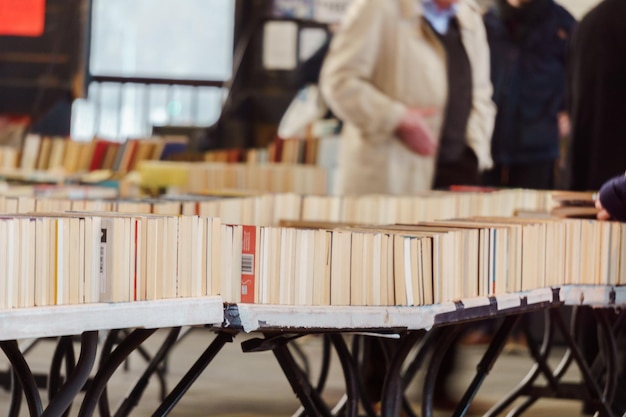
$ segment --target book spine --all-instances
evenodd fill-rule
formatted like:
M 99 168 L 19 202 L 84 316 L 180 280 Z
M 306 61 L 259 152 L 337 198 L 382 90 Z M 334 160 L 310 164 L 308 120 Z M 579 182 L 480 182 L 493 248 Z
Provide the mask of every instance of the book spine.
M 255 303 L 255 289 L 256 281 L 255 266 L 257 261 L 256 246 L 256 226 L 243 226 L 242 233 L 242 252 L 241 275 L 241 303 Z

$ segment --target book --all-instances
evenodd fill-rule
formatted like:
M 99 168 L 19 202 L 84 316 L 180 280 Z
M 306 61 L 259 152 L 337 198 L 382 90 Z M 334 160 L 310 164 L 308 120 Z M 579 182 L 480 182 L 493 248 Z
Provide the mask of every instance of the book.
M 0 246 L 0 309 L 5 310 L 9 308 L 7 292 L 9 277 L 8 267 L 9 261 L 9 250 L 11 245 L 6 244 Z M 13 219 L 0 217 L 0 237 L 9 241 L 9 229 L 8 224 Z
M 550 215 L 558 217 L 568 218 L 595 219 L 597 216 L 600 210 L 594 206 L 574 205 L 564 205 L 555 207 L 550 210 Z
M 597 192 L 585 191 L 552 191 L 551 196 L 552 200 L 560 205 L 573 206 L 594 206 L 595 200 L 597 196 Z
M 80 167 L 80 162 L 81 150 L 83 147 L 82 143 L 73 140 L 69 140 L 66 142 L 65 153 L 63 159 L 62 166 L 66 174 L 72 174 L 78 171 Z
M 0 168 L 4 171 L 12 171 L 18 167 L 20 154 L 19 150 L 20 149 L 6 146 L 0 146 Z
M 140 162 L 147 160 L 151 160 L 156 146 L 157 146 L 158 140 L 152 139 L 143 139 L 137 141 L 136 149 L 133 156 L 131 161 L 129 162 L 129 166 L 128 170 L 131 171 L 135 170 Z
M 235 297 L 232 293 L 232 285 L 231 281 L 233 274 L 232 252 L 233 248 L 234 229 L 232 225 L 222 224 L 220 233 L 221 235 L 221 254 L 228 254 L 222 258 L 221 266 L 221 270 L 219 275 L 220 279 L 220 294 L 225 303 L 232 303 Z
M 15 306 L 20 308 L 35 307 L 35 260 L 36 244 L 35 234 L 36 223 L 34 218 L 28 217 L 21 217 L 16 219 L 18 223 L 19 230 L 16 230 L 19 237 L 19 245 L 16 249 L 18 262 L 17 284 L 15 288 L 17 291 L 13 293 L 16 295 Z
M 350 305 L 351 295 L 351 263 L 350 257 L 345 255 L 351 252 L 352 233 L 345 230 L 333 230 L 331 240 L 331 260 L 330 283 L 330 304 L 336 306 L 345 306 Z
M 241 274 L 240 299 L 242 303 L 253 303 L 258 302 L 258 295 L 257 280 L 259 276 L 259 260 L 258 256 L 260 253 L 260 235 L 258 226 L 244 225 L 242 228 L 241 266 Z
M 113 170 L 113 166 L 119 150 L 122 145 L 118 142 L 111 142 L 107 144 L 105 154 L 100 165 L 99 169 L 108 170 Z
M 98 170 L 103 168 L 104 161 L 109 147 L 113 142 L 101 139 L 95 139 L 94 142 L 93 150 L 90 162 L 89 163 L 88 170 L 91 171 Z
M 597 193 L 593 192 L 563 191 L 554 191 L 552 194 L 552 200 L 556 205 L 549 211 L 550 215 L 559 217 L 570 218 L 596 218 L 599 211 L 595 206 L 595 201 L 597 197 Z
M 314 265 L 313 278 L 313 305 L 330 305 L 331 299 L 331 269 L 332 247 L 332 232 L 327 230 L 320 229 L 315 231 Z
M 278 277 L 279 295 L 278 304 L 287 305 L 293 305 L 295 298 L 295 277 L 296 235 L 296 229 L 290 228 L 282 228 L 280 235 L 279 270 Z
M 65 154 L 67 147 L 69 141 L 62 137 L 53 137 L 51 147 L 49 161 L 48 165 L 48 169 L 52 170 L 56 170 L 63 169 L 64 166 Z
M 187 218 L 191 223 L 191 235 L 188 239 L 190 246 L 189 250 L 190 254 L 190 258 L 189 273 L 191 282 L 190 285 L 190 297 L 199 297 L 207 295 L 206 288 L 207 277 L 206 274 L 206 268 L 203 264 L 203 260 L 206 249 L 206 241 L 208 238 L 207 224 L 200 218 L 196 215 L 191 216 L 182 216 L 182 218 Z M 181 236 L 180 238 L 185 239 L 185 236 Z
M 160 153 L 153 158 L 157 160 L 166 161 L 172 160 L 172 157 L 176 155 L 181 154 L 185 152 L 187 148 L 187 143 L 180 141 L 169 141 L 165 142 Z
M 20 169 L 29 171 L 36 169 L 37 161 L 38 160 L 40 147 L 42 140 L 41 136 L 36 134 L 27 134 L 24 140 L 21 152 L 20 165 Z
M 92 162 L 95 149 L 97 143 L 96 140 L 92 140 L 88 142 L 80 142 L 79 160 L 77 164 L 77 172 L 87 172 L 90 170 L 90 166 Z
M 125 142 L 125 144 L 121 150 L 120 148 L 121 156 L 119 160 L 119 165 L 115 169 L 115 170 L 123 173 L 127 173 L 133 168 L 132 163 L 134 159 L 140 140 L 136 139 L 130 139 Z
M 100 252 L 101 236 L 102 230 L 100 226 L 100 217 L 94 216 L 86 216 L 84 219 L 84 267 L 83 271 L 84 275 L 84 289 L 83 302 L 88 303 L 96 303 L 100 301 L 100 285 L 99 281 L 100 257 Z
M 36 167 L 34 167 L 38 170 L 47 170 L 49 166 L 52 148 L 53 141 L 51 137 L 46 136 L 42 138 L 39 153 L 37 160 Z

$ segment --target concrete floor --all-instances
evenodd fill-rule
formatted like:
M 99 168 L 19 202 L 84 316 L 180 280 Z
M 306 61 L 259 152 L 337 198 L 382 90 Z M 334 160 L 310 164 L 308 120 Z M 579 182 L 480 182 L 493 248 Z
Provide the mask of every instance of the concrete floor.
M 237 335 L 234 342 L 227 344 L 170 414 L 171 416 L 192 417 L 198 416 L 238 417 L 291 416 L 298 408 L 299 404 L 272 353 L 268 352 L 242 353 L 240 342 L 254 336 L 242 334 Z M 494 403 L 512 389 L 525 375 L 532 365 L 527 353 L 508 354 L 504 353 L 500 358 L 478 394 L 477 402 L 480 409 L 471 416 L 482 415 L 486 406 Z M 203 329 L 195 329 L 179 342 L 171 356 L 167 381 L 171 389 L 189 367 L 214 338 L 214 333 Z M 112 410 L 115 410 L 143 369 L 143 359 L 132 355 L 127 370 L 120 369 L 114 376 L 108 389 Z M 581 407 L 578 402 L 557 400 L 541 400 L 524 415 L 539 417 L 579 416 Z M 460 352 L 460 366 L 456 381 L 456 390 L 460 397 L 463 386 L 467 385 L 473 376 L 474 369 L 485 347 L 475 346 L 463 346 Z M 51 342 L 40 342 L 26 357 L 34 372 L 44 372 L 55 344 Z M 159 386 L 153 378 L 140 403 L 131 416 L 150 416 L 158 407 Z M 338 361 L 334 359 L 325 397 L 331 402 L 337 401 L 343 394 L 342 376 Z M 311 359 L 312 367 L 315 368 L 315 358 L 321 357 L 321 342 L 318 336 L 308 336 L 298 340 L 300 347 Z M 165 331 L 159 331 L 148 340 L 146 347 L 153 353 L 165 336 Z M 8 392 L 0 390 L 0 413 L 7 410 L 10 397 Z M 410 400 L 417 403 L 419 399 L 419 380 L 409 390 Z M 436 416 L 441 417 L 452 414 L 449 412 L 437 412 Z M 78 405 L 72 408 L 71 415 L 78 415 Z M 567 377 L 575 380 L 578 376 L 573 373 Z M 6 359 L 0 369 L 7 369 Z M 21 416 L 27 415 L 23 404 Z

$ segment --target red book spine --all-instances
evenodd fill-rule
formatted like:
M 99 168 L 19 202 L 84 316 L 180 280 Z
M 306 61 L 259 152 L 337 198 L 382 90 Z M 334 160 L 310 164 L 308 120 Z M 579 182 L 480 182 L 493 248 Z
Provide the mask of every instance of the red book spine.
M 257 259 L 256 248 L 256 226 L 247 226 L 243 225 L 242 248 L 241 286 L 241 303 L 254 303 L 255 299 L 255 283 L 256 285 L 255 267 Z

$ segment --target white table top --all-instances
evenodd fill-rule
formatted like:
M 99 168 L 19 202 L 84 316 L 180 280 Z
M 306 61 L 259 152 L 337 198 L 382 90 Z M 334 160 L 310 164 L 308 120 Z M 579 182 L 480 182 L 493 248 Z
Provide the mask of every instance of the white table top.
M 399 306 L 374 306 L 370 307 L 354 306 L 298 306 L 247 304 L 238 304 L 232 308 L 232 315 L 227 312 L 225 318 L 226 326 L 242 327 L 245 332 L 272 330 L 290 331 L 307 330 L 338 330 L 357 331 L 397 329 L 408 330 L 430 329 L 437 321 L 437 317 L 449 313 L 460 312 L 455 320 L 463 320 L 463 310 L 469 311 L 484 308 L 505 313 L 509 310 L 537 304 L 555 302 L 551 287 L 522 293 L 501 295 L 496 297 L 479 297 L 453 302 L 447 302 L 435 305 L 409 307 Z M 454 320 L 451 314 L 450 322 Z
M 0 311 L 0 340 L 7 340 L 74 335 L 78 335 L 86 331 L 126 328 L 162 328 L 193 325 L 221 325 L 224 317 L 223 303 L 220 297 L 201 297 L 122 303 L 105 303 L 59 306 L 28 308 Z
M 549 288 L 492 297 L 479 297 L 427 306 L 295 306 L 282 305 L 240 304 L 227 306 L 225 315 L 222 299 L 218 297 L 187 298 L 123 303 L 106 303 L 28 308 L 0 311 L 0 340 L 8 340 L 82 334 L 86 331 L 125 328 L 161 328 L 196 325 L 210 325 L 230 327 L 248 332 L 271 330 L 294 331 L 328 330 L 347 331 L 385 331 L 429 329 L 435 325 L 508 313 L 525 308 L 535 308 L 540 304 L 590 305 L 596 307 L 613 307 L 626 304 L 626 287 L 605 285 L 566 285 L 555 291 Z
M 596 285 L 566 285 L 560 288 L 560 293 L 559 298 L 567 305 L 575 306 L 578 305 L 586 305 L 594 307 L 613 307 L 626 305 L 626 286 Z

